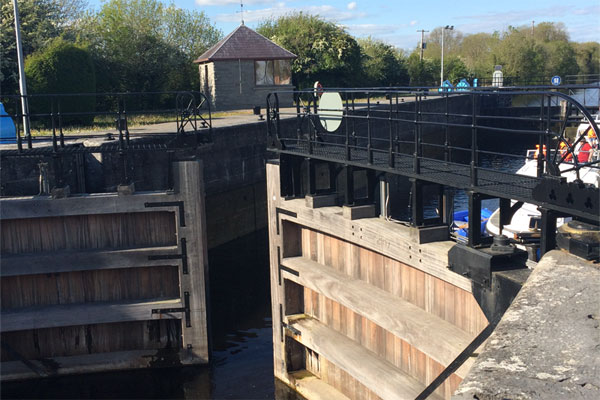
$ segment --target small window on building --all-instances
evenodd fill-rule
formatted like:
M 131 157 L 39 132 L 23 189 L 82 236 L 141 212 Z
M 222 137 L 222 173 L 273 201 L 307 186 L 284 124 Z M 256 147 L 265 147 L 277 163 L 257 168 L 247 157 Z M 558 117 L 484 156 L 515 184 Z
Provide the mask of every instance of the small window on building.
M 256 85 L 287 85 L 291 84 L 291 66 L 289 60 L 270 60 L 266 61 L 255 61 L 255 79 Z

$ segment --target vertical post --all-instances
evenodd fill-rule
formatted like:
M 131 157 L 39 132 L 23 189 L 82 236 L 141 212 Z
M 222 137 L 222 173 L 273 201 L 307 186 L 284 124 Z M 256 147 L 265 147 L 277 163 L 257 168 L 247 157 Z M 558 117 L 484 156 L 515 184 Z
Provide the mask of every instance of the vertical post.
M 208 263 L 206 237 L 206 222 L 204 197 L 203 168 L 201 161 L 174 162 L 174 178 L 175 190 L 179 195 L 184 204 L 185 220 L 185 227 L 178 223 L 177 233 L 178 239 L 186 238 L 186 244 L 188 268 L 189 273 L 184 275 L 180 270 L 180 290 L 182 300 L 187 292 L 189 297 L 190 315 L 189 324 L 182 323 L 183 352 L 181 359 L 183 364 L 195 364 L 199 362 L 208 362 L 209 356 L 209 341 L 207 324 L 209 308 L 207 304 Z
M 509 225 L 511 220 L 510 215 L 510 207 L 511 203 L 510 199 L 500 198 L 499 201 L 499 234 L 502 235 L 504 226 Z
M 17 0 L 13 0 L 13 5 L 15 29 L 15 35 L 17 47 L 17 52 L 19 75 L 19 81 L 23 123 L 25 137 L 26 135 L 29 144 L 31 141 L 31 136 L 29 118 L 28 100 L 26 78 L 24 68 L 24 61 L 22 47 L 22 41 L 20 29 L 20 21 Z
M 63 148 L 65 147 L 64 138 L 63 127 L 62 122 L 61 107 L 60 96 L 58 99 L 58 115 L 59 131 L 60 147 Z
M 544 161 L 546 164 L 546 170 L 548 170 L 548 165 L 550 147 L 551 117 L 551 103 L 552 99 L 549 94 L 547 101 L 547 110 L 545 135 L 544 140 L 544 144 L 541 150 L 543 157 Z
M 468 193 L 468 207 L 469 205 L 468 214 L 469 218 L 468 239 L 468 246 L 473 247 L 478 246 L 481 242 L 481 196 L 477 193 L 470 191 Z
M 346 93 L 345 100 L 345 111 L 346 115 L 344 120 L 345 124 L 345 160 L 350 161 L 351 159 L 350 139 L 349 124 L 348 120 L 349 118 L 349 110 L 348 97 Z
M 419 174 L 420 172 L 419 146 L 420 136 L 419 132 L 420 130 L 419 120 L 420 108 L 420 95 L 415 93 L 414 111 L 415 109 L 414 118 L 414 153 L 413 170 L 415 174 Z
M 544 109 L 545 105 L 545 100 L 544 95 L 541 95 L 540 100 L 540 112 L 539 123 L 540 121 L 539 130 L 538 144 L 537 161 L 537 177 L 542 177 L 544 169 L 543 158 L 540 154 L 543 150 L 544 138 L 544 132 L 543 134 L 544 129 L 543 122 L 545 113 Z
M 442 27 L 442 32 L 441 51 L 441 63 L 440 82 L 440 87 L 443 87 L 443 81 L 444 56 L 444 39 L 445 29 L 446 28 Z
M 412 219 L 411 217 L 412 226 L 417 227 L 423 225 L 424 216 L 423 211 L 423 187 L 422 182 L 415 178 L 411 178 L 411 209 Z
M 379 178 L 380 202 L 380 216 L 386 219 L 390 216 L 389 208 L 389 184 L 387 181 L 385 174 L 381 174 Z
M 442 199 L 442 204 L 443 216 L 442 223 L 450 226 L 453 220 L 454 210 L 454 188 L 446 188 L 445 191 L 443 185 L 442 187 L 443 194 Z
M 295 91 L 296 103 L 296 111 L 297 137 L 298 141 L 300 141 L 302 137 L 301 131 L 302 132 L 301 126 L 302 120 L 301 116 L 300 97 L 300 93 L 296 92 Z M 267 101 L 267 118 L 269 122 L 270 107 L 269 102 L 270 101 Z M 266 125 L 269 127 L 269 124 Z
M 544 208 L 539 208 L 541 215 L 541 230 L 540 253 L 540 258 L 547 252 L 554 249 L 556 246 L 556 244 L 557 215 L 553 210 L 549 210 Z
M 16 129 L 17 145 L 18 151 L 21 152 L 23 148 L 22 145 L 22 137 L 20 133 L 20 126 L 19 119 L 17 118 L 15 118 L 16 124 Z
M 367 161 L 369 165 L 373 163 L 372 144 L 371 126 L 370 111 L 370 92 L 368 92 L 367 95 L 367 137 L 368 141 L 367 146 Z
M 375 170 L 369 169 L 366 170 L 367 184 L 367 198 L 368 204 L 373 204 L 375 199 L 375 193 L 377 182 Z
M 449 121 L 449 94 L 447 91 L 445 94 L 444 92 L 445 98 L 445 131 L 444 154 L 444 161 L 448 162 L 450 161 L 449 138 L 449 129 L 448 125 Z
M 389 146 L 388 150 L 389 152 L 388 157 L 389 155 L 388 165 L 390 168 L 394 168 L 395 161 L 394 158 L 394 146 L 393 125 L 392 120 L 393 106 L 393 102 L 392 95 L 393 94 L 389 93 L 389 115 L 388 119 L 389 127 L 389 141 L 388 146 Z
M 344 205 L 349 206 L 354 206 L 354 174 L 353 167 L 349 165 L 344 166 L 345 174 L 345 194 Z
M 316 194 L 316 190 L 315 169 L 315 162 L 309 158 L 305 158 L 306 165 L 307 181 L 307 191 L 306 189 L 307 194 L 312 195 Z
M 50 101 L 51 101 L 51 117 L 52 137 L 52 142 L 53 152 L 56 153 L 57 151 L 57 145 L 56 126 L 55 122 L 54 105 L 54 97 L 52 97 Z
M 471 155 L 471 186 L 473 187 L 477 185 L 478 181 L 477 173 L 478 161 L 478 152 L 477 148 L 478 142 L 477 118 L 476 111 L 477 104 L 476 99 L 477 99 L 476 94 L 472 94 L 472 132 Z

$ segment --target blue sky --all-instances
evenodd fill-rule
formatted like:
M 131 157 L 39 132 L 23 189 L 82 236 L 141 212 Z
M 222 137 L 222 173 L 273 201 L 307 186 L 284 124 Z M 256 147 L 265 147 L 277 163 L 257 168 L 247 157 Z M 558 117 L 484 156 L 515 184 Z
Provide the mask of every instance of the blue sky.
M 302 11 L 319 15 L 345 27 L 349 33 L 357 37 L 371 36 L 403 49 L 413 49 L 421 38 L 418 29 L 431 30 L 437 26 L 451 25 L 466 34 L 472 33 L 501 31 L 510 26 L 530 25 L 532 20 L 537 23 L 542 21 L 563 22 L 569 33 L 571 40 L 581 42 L 594 40 L 600 42 L 600 0 L 564 0 L 560 1 L 550 0 L 543 1 L 519 0 L 474 0 L 460 1 L 418 0 L 324 0 L 320 1 L 302 0 L 272 1 L 268 0 L 244 0 L 244 18 L 247 26 L 255 28 L 261 20 L 295 11 Z M 179 7 L 204 11 L 211 20 L 226 34 L 240 24 L 240 0 L 172 0 Z M 91 4 L 98 4 L 101 0 L 90 0 Z

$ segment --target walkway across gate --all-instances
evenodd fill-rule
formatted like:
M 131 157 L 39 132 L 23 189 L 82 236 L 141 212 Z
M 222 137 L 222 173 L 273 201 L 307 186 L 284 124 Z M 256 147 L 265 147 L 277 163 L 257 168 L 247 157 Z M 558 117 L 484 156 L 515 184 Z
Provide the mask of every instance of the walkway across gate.
M 541 254 L 555 247 L 556 220 L 560 217 L 572 217 L 592 223 L 598 223 L 600 205 L 598 143 L 586 161 L 577 154 L 589 136 L 599 137 L 600 131 L 589 110 L 567 94 L 541 87 L 459 92 L 442 92 L 425 88 L 339 89 L 324 91 L 340 93 L 342 109 L 325 108 L 313 91 L 295 91 L 296 111 L 279 109 L 277 92 L 269 95 L 267 109 L 268 142 L 269 150 L 279 154 L 282 171 L 282 195 L 295 196 L 318 193 L 315 181 L 315 164 L 324 163 L 328 165 L 332 176 L 341 174 L 346 178 L 333 180 L 329 191 L 344 191 L 346 204 L 356 204 L 358 200 L 354 198 L 354 171 L 364 170 L 368 179 L 367 197 L 364 201 L 372 202 L 377 179 L 384 180 L 387 173 L 409 177 L 412 183 L 411 199 L 412 225 L 417 226 L 448 223 L 446 210 L 440 210 L 438 218 L 424 219 L 422 198 L 423 186 L 438 185 L 440 189 L 440 206 L 445 203 L 444 186 L 466 190 L 469 197 L 469 219 L 471 226 L 479 226 L 481 219 L 481 200 L 488 198 L 500 198 L 500 224 L 507 225 L 521 202 L 537 205 L 541 213 Z M 482 165 L 480 159 L 488 155 L 516 157 L 536 163 L 535 173 L 527 175 L 506 172 L 500 169 Z M 499 135 L 513 141 L 535 142 L 539 152 L 521 156 L 496 151 L 480 146 L 488 138 Z M 487 242 L 478 229 L 470 229 L 468 242 L 471 247 Z M 281 128 L 280 117 L 295 115 L 297 122 L 295 130 Z M 334 131 L 327 131 L 325 121 L 341 118 L 341 123 Z M 587 123 L 589 128 L 584 135 L 576 131 Z M 597 85 L 566 89 L 598 89 Z M 334 182 L 345 181 L 341 188 L 334 187 Z M 511 200 L 517 201 L 517 206 L 511 207 Z M 595 176 L 597 181 L 590 181 L 590 176 Z

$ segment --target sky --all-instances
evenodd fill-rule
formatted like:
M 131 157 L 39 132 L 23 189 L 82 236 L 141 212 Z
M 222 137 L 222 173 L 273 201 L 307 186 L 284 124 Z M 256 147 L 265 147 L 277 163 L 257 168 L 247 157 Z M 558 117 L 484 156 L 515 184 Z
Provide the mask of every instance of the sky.
M 485 32 L 503 31 L 509 26 L 531 25 L 532 21 L 539 22 L 563 22 L 572 41 L 582 42 L 589 41 L 600 41 L 600 0 L 544 0 L 467 0 L 463 1 L 433 0 L 292 0 L 282 1 L 260 0 L 244 0 L 244 10 L 243 17 L 246 25 L 255 29 L 260 21 L 298 11 L 316 14 L 345 27 L 348 32 L 357 38 L 370 36 L 402 49 L 414 49 L 421 38 L 417 30 L 431 30 L 439 26 L 452 25 L 458 30 L 466 34 Z M 178 7 L 202 11 L 227 35 L 241 23 L 240 0 L 164 0 L 174 2 Z M 99 5 L 102 0 L 89 0 L 92 5 Z

